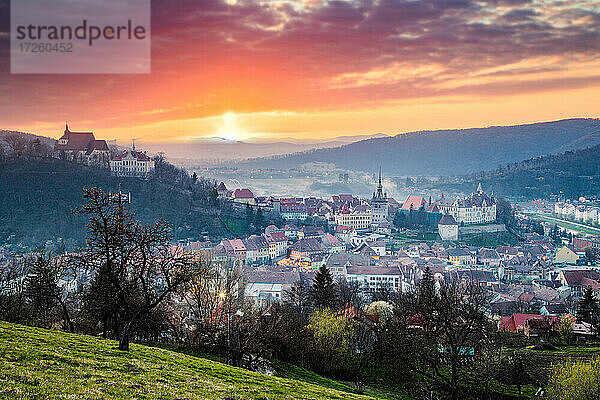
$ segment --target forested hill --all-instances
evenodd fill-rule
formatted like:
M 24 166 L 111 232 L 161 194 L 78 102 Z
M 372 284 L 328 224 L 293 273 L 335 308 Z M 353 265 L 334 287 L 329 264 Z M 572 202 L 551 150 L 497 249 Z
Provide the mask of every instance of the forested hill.
M 600 119 L 569 119 L 558 121 L 525 125 L 455 130 L 428 131 L 407 133 L 387 138 L 378 138 L 361 141 L 340 147 L 293 154 L 276 157 L 250 160 L 239 164 L 241 166 L 265 168 L 295 168 L 302 164 L 312 162 L 323 162 L 334 163 L 339 167 L 352 170 L 377 171 L 381 165 L 387 175 L 459 175 L 494 169 L 499 166 L 536 157 L 589 147 L 600 143 Z
M 577 198 L 581 196 L 599 195 L 600 191 L 600 144 L 586 149 L 566 152 L 562 154 L 535 158 L 518 163 L 509 164 L 488 172 L 475 174 L 461 178 L 455 182 L 445 184 L 467 192 L 481 182 L 486 188 L 504 196 L 530 198 L 528 199 L 542 198 L 552 195 L 563 195 L 568 198 Z M 441 185 L 442 191 L 445 185 Z
M 117 191 L 121 182 L 123 191 L 132 193 L 131 207 L 141 221 L 148 223 L 157 218 L 163 218 L 173 225 L 176 238 L 198 238 L 204 230 L 215 236 L 223 235 L 227 232 L 218 217 L 212 213 L 209 197 L 215 182 L 192 178 L 185 172 L 163 161 L 157 163 L 157 176 L 147 181 L 131 178 L 118 178 L 111 176 L 108 170 L 90 167 L 50 158 L 0 160 L 0 244 L 7 243 L 23 246 L 38 246 L 47 241 L 57 242 L 59 237 L 71 248 L 83 245 L 86 232 L 86 217 L 71 212 L 74 208 L 83 204 L 83 188 L 96 186 L 108 191 Z

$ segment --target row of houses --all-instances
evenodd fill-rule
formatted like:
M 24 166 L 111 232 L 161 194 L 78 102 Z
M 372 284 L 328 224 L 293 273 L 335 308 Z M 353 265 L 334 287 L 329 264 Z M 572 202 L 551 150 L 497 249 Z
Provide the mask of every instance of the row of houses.
M 577 205 L 570 203 L 556 203 L 554 206 L 554 214 L 559 217 L 566 219 L 571 219 L 582 222 L 590 224 L 600 224 L 600 208 L 592 206 L 584 205 Z

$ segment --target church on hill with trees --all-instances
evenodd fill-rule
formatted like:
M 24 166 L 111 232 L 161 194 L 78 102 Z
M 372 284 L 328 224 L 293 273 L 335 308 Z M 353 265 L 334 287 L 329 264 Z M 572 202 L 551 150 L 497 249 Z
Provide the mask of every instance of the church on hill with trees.
M 97 165 L 107 167 L 110 160 L 110 151 L 106 140 L 97 140 L 92 132 L 72 132 L 66 123 L 62 137 L 56 141 L 53 151 L 53 157 L 56 158 L 88 165 Z

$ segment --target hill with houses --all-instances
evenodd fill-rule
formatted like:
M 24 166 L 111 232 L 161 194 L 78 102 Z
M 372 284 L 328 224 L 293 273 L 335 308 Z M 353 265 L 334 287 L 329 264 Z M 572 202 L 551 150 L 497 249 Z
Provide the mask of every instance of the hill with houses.
M 483 128 L 411 132 L 390 137 L 368 139 L 335 148 L 323 149 L 266 158 L 253 159 L 237 164 L 242 167 L 283 169 L 294 168 L 306 163 L 319 162 L 333 163 L 338 167 L 350 170 L 375 171 L 383 164 L 390 175 L 421 175 L 432 176 L 459 175 L 494 169 L 499 166 L 541 156 L 590 147 L 600 143 L 600 119 L 567 119 L 558 121 L 512 126 L 500 126 Z

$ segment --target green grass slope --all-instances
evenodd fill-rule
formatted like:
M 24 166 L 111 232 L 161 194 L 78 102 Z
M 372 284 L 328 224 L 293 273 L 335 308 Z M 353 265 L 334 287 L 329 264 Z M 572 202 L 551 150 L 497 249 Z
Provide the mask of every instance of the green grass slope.
M 116 342 L 87 336 L 45 330 L 0 322 L 0 398 L 5 399 L 169 399 L 336 399 L 365 399 L 369 398 L 295 380 L 266 376 L 212 361 L 162 349 L 133 344 L 130 352 L 118 351 Z

